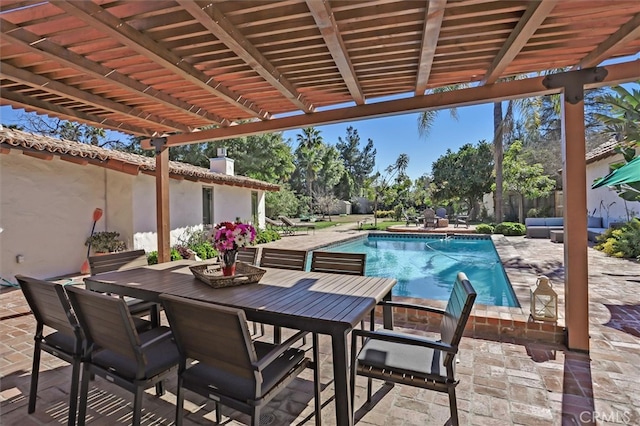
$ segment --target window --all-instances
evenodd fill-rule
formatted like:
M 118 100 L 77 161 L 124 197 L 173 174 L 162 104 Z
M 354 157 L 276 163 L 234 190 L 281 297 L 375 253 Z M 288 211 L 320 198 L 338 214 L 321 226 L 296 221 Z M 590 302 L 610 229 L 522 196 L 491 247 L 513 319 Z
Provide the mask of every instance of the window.
M 202 187 L 203 213 L 203 225 L 214 225 L 213 208 L 213 187 Z
M 259 226 L 258 207 L 258 192 L 256 191 L 252 191 L 251 194 L 251 208 L 252 222 L 255 227 Z

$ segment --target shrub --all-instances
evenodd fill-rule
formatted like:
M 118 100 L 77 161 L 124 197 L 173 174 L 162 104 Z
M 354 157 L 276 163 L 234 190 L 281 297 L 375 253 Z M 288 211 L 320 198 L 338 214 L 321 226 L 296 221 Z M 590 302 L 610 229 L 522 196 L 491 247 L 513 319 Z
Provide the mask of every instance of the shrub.
M 267 242 L 275 241 L 281 239 L 280 235 L 277 231 L 269 229 L 262 230 L 258 228 L 255 242 L 256 244 L 269 243 Z
M 393 217 L 395 213 L 394 210 L 378 210 L 376 214 L 377 217 L 380 218 L 388 218 Z
M 538 209 L 536 208 L 532 208 L 527 211 L 526 217 L 530 217 L 535 218 L 540 217 L 540 213 Z
M 498 234 L 502 234 L 506 236 L 518 236 L 525 235 L 526 231 L 526 228 L 524 224 L 513 222 L 502 222 L 495 227 L 494 233 Z
M 620 258 L 635 258 L 640 260 L 640 219 L 635 218 L 620 227 L 607 229 L 604 233 L 597 238 L 598 244 L 594 247 L 610 256 Z
M 199 258 L 203 260 L 207 259 L 211 259 L 218 256 L 218 252 L 209 241 L 203 241 L 200 243 L 189 246 L 190 249 L 196 252 L 196 254 Z
M 476 226 L 476 233 L 481 234 L 493 234 L 494 232 L 494 227 L 488 224 L 480 224 Z
M 156 264 L 158 263 L 158 252 L 156 251 L 152 251 L 147 254 L 147 261 L 149 265 Z M 179 260 L 183 259 L 182 258 L 179 252 L 175 248 L 171 248 L 171 261 Z

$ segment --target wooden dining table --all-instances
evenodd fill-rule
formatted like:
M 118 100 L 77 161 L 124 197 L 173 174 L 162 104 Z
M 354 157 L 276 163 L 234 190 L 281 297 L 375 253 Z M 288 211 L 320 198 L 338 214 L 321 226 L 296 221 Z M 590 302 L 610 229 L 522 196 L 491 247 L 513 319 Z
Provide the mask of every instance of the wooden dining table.
M 331 336 L 335 393 L 336 420 L 338 425 L 353 425 L 353 419 L 348 376 L 348 334 L 381 300 L 390 300 L 392 287 L 396 284 L 396 279 L 263 268 L 267 271 L 258 283 L 221 288 L 213 288 L 193 276 L 189 268 L 195 261 L 183 260 L 99 274 L 85 278 L 86 287 L 92 290 L 129 296 L 160 303 L 160 294 L 170 294 L 242 309 L 249 320 L 277 326 L 323 334 Z M 384 310 L 384 326 L 392 329 L 392 316 L 390 310 Z

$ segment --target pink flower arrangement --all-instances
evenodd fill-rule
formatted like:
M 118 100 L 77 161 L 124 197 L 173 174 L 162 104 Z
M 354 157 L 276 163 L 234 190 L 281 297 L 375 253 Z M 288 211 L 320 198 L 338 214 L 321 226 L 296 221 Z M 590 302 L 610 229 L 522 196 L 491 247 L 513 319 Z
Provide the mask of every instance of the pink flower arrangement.
M 209 240 L 219 252 L 223 252 L 233 250 L 237 250 L 242 247 L 250 245 L 256 239 L 256 229 L 251 225 L 238 222 L 222 222 L 216 225 L 209 235 Z

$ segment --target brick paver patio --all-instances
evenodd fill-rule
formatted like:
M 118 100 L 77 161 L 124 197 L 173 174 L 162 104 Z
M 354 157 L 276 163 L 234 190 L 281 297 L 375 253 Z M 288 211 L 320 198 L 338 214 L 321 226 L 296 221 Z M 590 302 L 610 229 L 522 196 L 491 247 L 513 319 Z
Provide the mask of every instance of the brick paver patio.
M 461 425 L 513 425 L 640 424 L 640 263 L 609 258 L 589 247 L 590 324 L 591 350 L 589 354 L 568 351 L 562 345 L 537 341 L 513 334 L 476 333 L 472 328 L 462 342 L 458 368 L 458 400 Z M 66 424 L 70 366 L 43 353 L 37 409 L 33 415 L 26 414 L 35 324 L 19 289 L 3 287 L 0 293 L 0 425 Z M 374 380 L 374 400 L 371 407 L 364 406 L 366 379 L 358 378 L 356 389 L 356 420 L 358 425 L 442 425 L 448 417 L 447 397 L 443 394 L 401 386 L 390 387 Z M 506 238 L 508 261 L 503 258 L 510 280 L 533 285 L 539 273 L 549 276 L 558 289 L 563 284 L 563 246 L 544 239 L 532 240 L 521 237 Z M 264 424 L 314 424 L 312 374 L 307 371 L 267 406 Z M 130 424 L 132 395 L 98 378 L 90 387 L 89 422 L 97 425 Z M 147 393 L 143 405 L 143 424 L 172 424 L 175 411 L 174 402 L 176 379 L 168 382 L 166 395 L 158 399 L 151 388 Z M 272 245 L 311 249 L 360 234 L 343 226 L 311 234 L 284 238 Z M 322 402 L 322 420 L 325 425 L 335 424 L 332 373 L 329 340 L 322 338 L 321 342 Z M 212 404 L 193 394 L 187 394 L 185 424 L 211 424 L 216 419 Z M 414 333 L 428 333 L 426 324 L 407 321 L 397 316 L 396 327 Z M 246 416 L 223 408 L 224 424 L 234 425 L 247 422 Z

